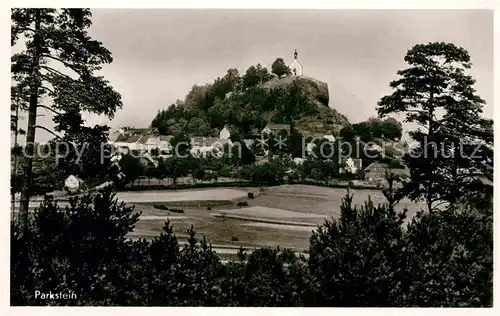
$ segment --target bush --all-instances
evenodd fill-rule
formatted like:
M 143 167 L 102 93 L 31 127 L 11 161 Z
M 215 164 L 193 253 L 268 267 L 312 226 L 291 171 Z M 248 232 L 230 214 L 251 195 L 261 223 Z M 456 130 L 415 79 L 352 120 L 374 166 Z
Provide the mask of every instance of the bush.
M 241 207 L 248 206 L 248 202 L 244 201 L 240 201 L 242 202 L 238 202 L 237 205 L 239 207 Z
M 250 192 L 248 192 L 247 196 L 249 197 L 247 198 L 254 199 L 254 193 Z
M 163 210 L 169 210 L 169 209 L 166 205 L 160 204 L 156 204 L 152 206 L 156 209 Z
M 184 210 L 183 209 L 179 209 L 173 208 L 174 209 L 169 209 L 170 212 L 179 213 L 184 213 Z
M 238 241 L 239 240 L 238 237 L 234 236 L 232 236 L 231 239 L 231 241 Z
M 11 305 L 76 305 L 104 305 L 126 303 L 122 297 L 123 289 L 119 284 L 133 284 L 134 280 L 128 273 L 132 267 L 128 264 L 129 251 L 125 236 L 132 231 L 141 214 L 132 214 L 134 208 L 116 201 L 110 191 L 96 194 L 95 199 L 89 195 L 79 198 L 70 198 L 70 206 L 61 209 L 52 199 L 46 199 L 29 220 L 26 231 L 18 219 L 12 220 L 11 235 Z M 33 295 L 37 290 L 43 293 L 66 291 L 74 288 L 79 300 L 41 300 Z

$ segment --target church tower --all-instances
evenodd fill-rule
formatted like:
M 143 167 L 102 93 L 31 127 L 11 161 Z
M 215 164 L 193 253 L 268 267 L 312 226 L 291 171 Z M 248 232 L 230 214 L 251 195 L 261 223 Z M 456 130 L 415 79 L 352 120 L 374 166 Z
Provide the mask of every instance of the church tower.
M 302 64 L 298 61 L 298 54 L 296 49 L 295 48 L 294 56 L 294 60 L 290 66 L 289 67 L 292 73 L 292 75 L 297 76 L 302 76 L 303 74 L 303 68 Z

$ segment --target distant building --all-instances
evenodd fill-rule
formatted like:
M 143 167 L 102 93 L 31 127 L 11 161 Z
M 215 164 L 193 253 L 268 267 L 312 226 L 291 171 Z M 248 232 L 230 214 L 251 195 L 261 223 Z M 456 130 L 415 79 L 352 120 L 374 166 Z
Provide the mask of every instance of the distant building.
M 194 155 L 200 155 L 207 154 L 211 153 L 216 155 L 217 157 L 221 157 L 224 150 L 225 145 L 231 146 L 232 142 L 228 139 L 224 139 L 213 137 L 192 137 L 191 140 L 191 148 L 190 152 Z
M 364 170 L 365 174 L 365 180 L 371 182 L 385 181 L 386 173 L 402 176 L 409 176 L 409 171 L 407 167 L 399 168 L 391 168 L 388 164 L 384 163 L 375 162 L 371 164 Z
M 293 159 L 293 162 L 297 165 L 302 165 L 305 161 L 305 159 L 303 158 L 297 157 Z
M 251 139 L 243 139 L 243 141 L 247 148 L 251 148 L 255 142 L 255 140 Z
M 311 154 L 316 146 L 318 146 L 313 142 L 312 141 L 306 144 L 306 152 L 309 154 Z
M 227 125 L 219 132 L 219 138 L 222 139 L 230 139 L 231 135 L 231 131 Z
M 254 137 L 260 136 L 260 132 L 258 128 L 252 128 L 250 134 L 253 138 Z
M 335 142 L 335 138 L 332 133 L 333 132 L 329 131 L 322 137 L 325 139 L 329 141 L 330 142 Z
M 261 132 L 261 134 L 277 134 L 282 131 L 284 131 L 288 134 L 286 135 L 290 135 L 291 129 L 289 124 L 273 124 L 271 123 L 267 125 L 266 126 Z
M 376 151 L 380 152 L 382 151 L 382 147 L 380 145 L 373 143 L 368 143 L 367 145 L 366 143 L 365 149 L 371 151 Z
M 358 172 L 358 171 L 362 169 L 362 159 L 357 159 L 349 158 L 343 161 L 342 162 L 342 166 L 339 170 L 339 173 L 350 173 L 354 174 Z
M 81 181 L 80 179 L 73 175 L 70 175 L 65 181 L 65 189 L 70 193 L 76 193 L 79 189 Z
M 154 149 L 159 148 L 160 139 L 161 138 L 152 136 L 153 137 L 148 137 L 145 144 L 147 148 L 147 150 L 151 150 Z
M 110 132 L 108 138 L 110 143 L 115 142 L 120 136 L 124 134 L 124 133 L 123 129 L 119 128 Z

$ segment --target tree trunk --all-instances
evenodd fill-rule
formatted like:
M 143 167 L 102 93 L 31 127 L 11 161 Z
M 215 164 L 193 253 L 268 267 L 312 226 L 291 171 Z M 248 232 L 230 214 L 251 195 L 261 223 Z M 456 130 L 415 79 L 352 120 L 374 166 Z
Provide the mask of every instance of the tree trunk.
M 39 80 L 40 70 L 39 68 L 41 47 L 40 33 L 39 35 L 41 21 L 40 10 L 36 10 L 35 15 L 34 52 L 32 69 L 31 70 L 32 81 L 30 87 L 30 99 L 28 111 L 28 122 L 26 140 L 26 164 L 24 168 L 24 174 L 23 183 L 21 191 L 20 208 L 22 222 L 25 231 L 28 229 L 28 216 L 33 170 L 32 171 L 33 165 L 34 147 L 38 101 L 38 91 L 40 84 Z
M 18 144 L 18 133 L 19 113 L 19 95 L 17 95 L 16 98 L 16 113 L 14 137 L 14 155 L 13 160 L 14 158 L 14 164 L 13 173 L 15 181 L 17 181 L 17 174 L 18 154 L 17 150 Z M 12 208 L 11 212 L 12 218 L 10 219 L 13 219 L 14 212 L 15 206 L 15 191 L 13 191 L 12 194 L 12 204 L 11 208 Z

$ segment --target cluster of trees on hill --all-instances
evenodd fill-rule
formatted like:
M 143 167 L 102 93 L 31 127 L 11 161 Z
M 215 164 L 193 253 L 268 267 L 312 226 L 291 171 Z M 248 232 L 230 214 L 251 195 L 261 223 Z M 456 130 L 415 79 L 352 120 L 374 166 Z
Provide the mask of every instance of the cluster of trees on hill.
M 273 78 L 266 68 L 258 64 L 248 68 L 244 75 L 240 75 L 237 69 L 229 69 L 224 77 L 216 79 L 213 83 L 202 86 L 193 86 L 183 102 L 179 100 L 164 110 L 160 110 L 152 121 L 151 127 L 156 128 L 162 135 L 184 133 L 193 136 L 216 136 L 219 130 L 225 125 L 237 126 L 239 131 L 243 134 L 249 133 L 252 128 L 262 128 L 270 121 L 277 123 L 293 123 L 293 120 L 308 115 L 316 113 L 316 106 L 310 102 L 302 89 L 295 85 L 290 87 L 270 90 L 262 88 L 262 84 Z
M 394 118 L 388 118 L 384 120 L 376 118 L 370 118 L 368 121 L 352 124 L 341 129 L 339 135 L 346 141 L 352 141 L 357 136 L 364 142 L 370 142 L 377 138 L 393 141 L 397 141 L 401 139 L 402 133 L 402 124 Z
M 87 196 L 73 202 L 64 210 L 48 199 L 30 219 L 27 232 L 23 232 L 20 222 L 13 220 L 11 234 L 11 305 L 97 305 L 130 306 L 325 306 L 333 307 L 398 306 L 446 306 L 465 307 L 492 306 L 493 241 L 491 213 L 467 209 L 452 209 L 440 212 L 419 213 L 405 226 L 405 215 L 397 212 L 391 207 L 374 205 L 369 201 L 362 207 L 352 206 L 352 196 L 346 196 L 341 206 L 341 217 L 327 221 L 311 234 L 308 258 L 297 257 L 289 250 L 262 248 L 250 253 L 241 248 L 235 261 L 223 262 L 211 248 L 205 238 L 198 239 L 193 228 L 187 231 L 189 238 L 184 246 L 179 243 L 169 222 L 165 223 L 163 232 L 152 240 L 127 240 L 126 236 L 132 230 L 140 215 L 134 212 L 132 207 L 117 202 L 108 191 L 93 198 Z M 34 296 L 35 291 L 55 293 L 73 291 L 77 299 L 41 300 Z

